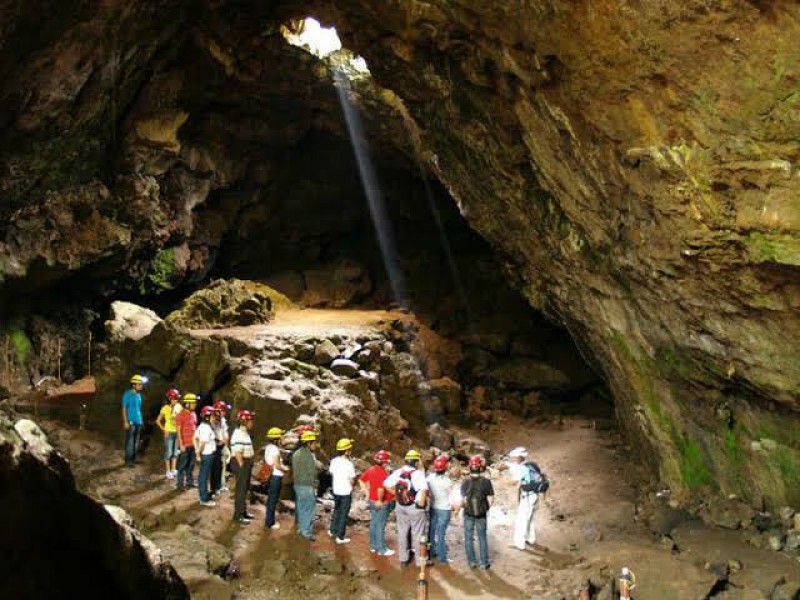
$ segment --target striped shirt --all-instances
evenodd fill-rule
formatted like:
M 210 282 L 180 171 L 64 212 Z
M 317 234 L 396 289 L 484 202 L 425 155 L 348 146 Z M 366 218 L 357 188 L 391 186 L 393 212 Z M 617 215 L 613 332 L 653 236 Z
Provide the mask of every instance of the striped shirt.
M 233 434 L 230 441 L 230 445 L 231 453 L 234 455 L 240 451 L 245 459 L 254 457 L 254 450 L 250 435 L 245 427 L 238 427 Z

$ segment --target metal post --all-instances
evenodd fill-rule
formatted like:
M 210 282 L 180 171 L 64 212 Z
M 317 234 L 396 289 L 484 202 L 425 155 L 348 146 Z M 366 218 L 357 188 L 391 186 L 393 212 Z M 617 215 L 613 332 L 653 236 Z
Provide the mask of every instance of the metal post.
M 417 600 L 428 600 L 428 582 L 427 584 L 425 569 L 427 561 L 427 536 L 423 535 L 420 539 L 419 555 L 420 567 L 417 590 Z

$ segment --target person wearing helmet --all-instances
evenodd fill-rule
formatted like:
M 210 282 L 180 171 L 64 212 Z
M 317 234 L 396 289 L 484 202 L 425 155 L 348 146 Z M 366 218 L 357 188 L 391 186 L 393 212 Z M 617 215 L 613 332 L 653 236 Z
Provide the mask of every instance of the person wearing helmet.
M 538 493 L 531 491 L 523 491 L 522 485 L 527 473 L 525 464 L 528 457 L 528 451 L 523 447 L 516 447 L 508 453 L 508 471 L 513 480 L 520 486 L 518 492 L 519 502 L 515 522 L 513 536 L 513 546 L 520 550 L 525 550 L 527 545 L 535 545 L 536 535 L 534 520 L 538 499 Z
M 369 535 L 370 545 L 370 552 L 383 556 L 391 556 L 396 553 L 385 545 L 385 530 L 389 514 L 394 510 L 394 497 L 391 491 L 384 486 L 385 481 L 389 475 L 388 467 L 390 460 L 390 454 L 385 450 L 378 450 L 373 457 L 373 465 L 363 473 L 359 479 L 359 487 L 366 497 L 368 502 L 368 508 L 371 514 Z
M 487 516 L 494 493 L 492 483 L 482 475 L 485 468 L 485 461 L 482 456 L 476 455 L 469 459 L 468 463 L 470 474 L 468 479 L 462 483 L 461 488 L 462 507 L 464 511 L 464 528 L 466 556 L 470 568 L 480 567 L 482 569 L 490 569 L 487 529 Z M 474 537 L 477 532 L 480 562 L 476 560 L 474 544 Z
M 144 385 L 147 381 L 147 378 L 135 373 L 130 379 L 131 388 L 124 393 L 122 399 L 122 414 L 123 426 L 126 433 L 125 440 L 125 467 L 132 467 L 136 464 L 137 451 L 141 430 L 143 424 L 142 409 L 142 398 L 141 393 Z
M 336 447 L 337 456 L 332 459 L 328 469 L 332 479 L 332 488 L 334 499 L 334 509 L 328 534 L 334 538 L 336 544 L 346 544 L 350 542 L 350 538 L 345 537 L 347 519 L 352 502 L 353 483 L 356 477 L 355 467 L 350 459 L 353 446 L 353 440 L 346 438 L 338 440 Z
M 241 408 L 238 412 L 239 425 L 233 433 L 231 437 L 230 445 L 236 473 L 236 486 L 234 500 L 234 520 L 241 524 L 249 524 L 255 517 L 247 511 L 247 495 L 250 485 L 254 452 L 252 441 L 249 433 L 253 426 L 255 413 Z
M 318 476 L 314 452 L 317 448 L 317 433 L 311 429 L 303 432 L 300 438 L 300 447 L 292 454 L 292 470 L 294 474 L 294 486 L 296 505 L 296 517 L 298 532 L 303 538 L 312 541 L 316 539 L 313 533 L 312 525 L 315 516 L 316 500 L 316 490 L 318 483 Z
M 197 428 L 197 417 L 195 411 L 197 396 L 192 393 L 186 393 L 182 399 L 183 410 L 177 413 L 175 417 L 177 432 L 177 440 L 179 453 L 177 460 L 176 486 L 179 491 L 183 491 L 188 487 L 195 487 L 193 474 L 195 459 L 195 451 L 193 438 Z
M 383 484 L 388 488 L 394 488 L 397 505 L 397 521 L 399 556 L 402 566 L 410 564 L 410 556 L 412 549 L 417 556 L 417 567 L 421 564 L 419 552 L 421 538 L 426 534 L 428 529 L 427 506 L 428 487 L 424 471 L 420 467 L 421 454 L 413 448 L 406 453 L 404 466 L 392 472 Z
M 455 485 L 447 472 L 449 460 L 449 456 L 445 454 L 439 454 L 433 462 L 433 472 L 428 475 L 427 479 L 431 500 L 429 539 L 431 550 L 431 558 L 435 557 L 443 564 L 448 564 L 452 562 L 448 557 L 445 539 L 446 534 L 451 518 L 454 491 Z
M 178 402 L 181 396 L 179 391 L 173 387 L 167 390 L 164 404 L 161 409 L 155 422 L 158 427 L 162 431 L 164 438 L 164 447 L 165 479 L 174 479 L 177 474 L 176 465 L 177 453 L 177 429 L 175 419 L 176 410 L 179 412 L 181 408 Z
M 279 445 L 285 432 L 281 429 L 277 427 L 273 427 L 268 430 L 267 435 L 269 442 L 264 451 L 264 461 L 272 470 L 269 480 L 267 492 L 267 498 L 265 518 L 265 527 L 272 529 L 280 529 L 280 524 L 276 522 L 275 513 L 280 496 L 284 475 L 290 468 L 283 463 L 281 451 Z
M 230 460 L 229 437 L 229 428 L 226 415 L 231 408 L 231 406 L 222 401 L 217 401 L 212 405 L 217 417 L 214 425 L 214 429 L 217 445 L 212 465 L 211 478 L 211 484 L 212 494 L 216 496 L 223 492 L 230 491 L 226 484 L 227 474 L 227 466 Z
M 209 507 L 217 505 L 212 499 L 210 484 L 210 478 L 212 465 L 217 446 L 213 425 L 217 415 L 212 406 L 205 406 L 201 411 L 201 422 L 196 431 L 194 437 L 195 454 L 199 457 L 200 464 L 198 476 L 198 486 L 200 505 Z

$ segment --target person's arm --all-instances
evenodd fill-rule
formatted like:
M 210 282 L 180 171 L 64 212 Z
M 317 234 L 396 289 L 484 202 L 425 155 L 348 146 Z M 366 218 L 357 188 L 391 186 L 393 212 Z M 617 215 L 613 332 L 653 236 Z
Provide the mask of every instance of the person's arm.
M 490 508 L 493 504 L 494 494 L 493 486 L 491 482 L 487 478 L 486 482 L 487 482 L 486 486 L 487 490 L 486 492 L 487 496 L 487 503 Z
M 130 425 L 129 420 L 127 414 L 126 406 L 123 399 L 122 410 L 122 412 L 123 426 L 125 430 L 129 429 Z
M 162 431 L 162 432 L 166 434 L 165 425 L 166 420 L 165 413 L 162 409 L 159 413 L 155 423 Z
M 195 451 L 196 457 L 197 455 L 197 460 L 200 460 L 201 454 L 199 433 L 201 432 L 199 426 L 195 432 L 193 440 Z

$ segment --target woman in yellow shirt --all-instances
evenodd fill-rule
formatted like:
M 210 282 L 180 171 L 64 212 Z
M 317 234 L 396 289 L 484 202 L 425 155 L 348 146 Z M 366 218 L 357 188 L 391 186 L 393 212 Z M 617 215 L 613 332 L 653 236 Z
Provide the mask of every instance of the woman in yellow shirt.
M 167 400 L 161 409 L 155 423 L 162 431 L 164 435 L 164 451 L 165 475 L 166 479 L 174 479 L 177 473 L 176 466 L 176 462 L 178 454 L 177 439 L 177 428 L 175 420 L 175 415 L 183 409 L 178 402 L 180 398 L 180 392 L 176 389 L 172 388 L 166 391 Z

